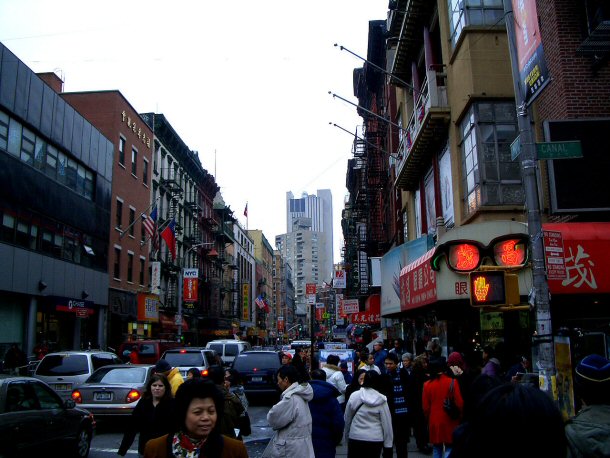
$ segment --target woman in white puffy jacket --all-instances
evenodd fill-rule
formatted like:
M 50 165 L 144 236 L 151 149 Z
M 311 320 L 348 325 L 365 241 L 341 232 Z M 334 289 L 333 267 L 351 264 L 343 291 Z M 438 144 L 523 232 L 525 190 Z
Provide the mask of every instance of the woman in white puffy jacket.
M 391 449 L 393 445 L 393 436 L 391 416 L 386 397 L 374 389 L 380 381 L 380 375 L 373 371 L 366 371 L 361 389 L 355 392 L 350 396 L 346 406 L 345 415 L 345 436 L 348 446 L 348 458 L 366 457 L 379 457 L 384 448 Z
M 299 374 L 296 368 L 290 365 L 284 365 L 277 371 L 277 384 L 282 392 L 280 401 L 271 408 L 267 415 L 269 426 L 274 430 L 274 434 L 263 454 L 263 458 L 314 458 L 314 453 L 312 441 L 312 420 L 308 403 L 313 397 L 313 388 L 307 383 L 299 384 Z

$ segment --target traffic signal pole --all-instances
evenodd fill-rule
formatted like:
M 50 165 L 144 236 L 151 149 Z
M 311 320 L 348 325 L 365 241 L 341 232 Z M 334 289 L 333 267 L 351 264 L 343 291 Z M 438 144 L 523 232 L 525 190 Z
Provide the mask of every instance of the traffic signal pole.
M 519 65 L 517 53 L 513 10 L 511 0 L 503 0 L 505 18 L 512 69 L 512 73 L 517 111 L 519 134 L 521 149 L 519 157 L 525 194 L 528 228 L 532 253 L 533 295 L 536 320 L 536 332 L 532 339 L 532 347 L 537 350 L 537 358 L 534 363 L 540 375 L 541 389 L 551 392 L 552 380 L 555 375 L 555 363 L 548 282 L 546 276 L 541 216 L 537 182 L 537 165 L 534 139 L 531 126 L 531 122 L 523 90 L 523 86 L 520 82 Z

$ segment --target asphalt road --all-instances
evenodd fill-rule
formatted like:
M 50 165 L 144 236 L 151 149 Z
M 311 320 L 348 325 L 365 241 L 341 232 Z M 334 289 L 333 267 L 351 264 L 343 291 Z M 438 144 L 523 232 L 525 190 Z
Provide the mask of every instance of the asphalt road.
M 90 458 L 107 458 L 113 456 L 118 456 L 117 451 L 122 439 L 127 419 L 114 420 L 108 420 L 98 419 L 98 423 L 94 437 L 91 445 Z M 251 420 L 252 430 L 252 434 L 244 439 L 250 458 L 260 458 L 267 443 L 272 434 L 272 432 L 267 423 L 266 418 L 267 413 L 272 403 L 265 401 L 256 405 L 251 404 L 248 410 Z M 129 457 L 137 457 L 137 436 L 126 456 Z

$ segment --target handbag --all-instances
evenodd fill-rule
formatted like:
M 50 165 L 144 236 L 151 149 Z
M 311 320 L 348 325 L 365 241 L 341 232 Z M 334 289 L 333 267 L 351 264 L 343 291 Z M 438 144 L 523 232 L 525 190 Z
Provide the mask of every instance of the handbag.
M 454 385 L 455 379 L 452 379 L 449 389 L 448 396 L 444 399 L 443 404 L 443 409 L 451 419 L 455 420 L 459 418 L 461 413 L 458 407 L 455 402 L 454 395 Z
M 239 418 L 239 424 L 240 434 L 243 436 L 248 436 L 252 433 L 251 428 L 251 423 L 250 418 L 247 412 L 244 412 Z

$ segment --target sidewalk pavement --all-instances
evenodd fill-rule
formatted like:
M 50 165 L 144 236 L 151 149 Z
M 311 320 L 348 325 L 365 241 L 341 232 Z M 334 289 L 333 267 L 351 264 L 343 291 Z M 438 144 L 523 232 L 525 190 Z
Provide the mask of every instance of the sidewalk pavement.
M 432 454 L 427 455 L 419 452 L 413 438 L 409 443 L 408 450 L 408 454 L 409 458 L 431 458 Z M 336 447 L 336 458 L 343 458 L 347 457 L 347 444 L 342 444 Z M 394 450 L 394 457 L 396 457 L 396 453 Z

